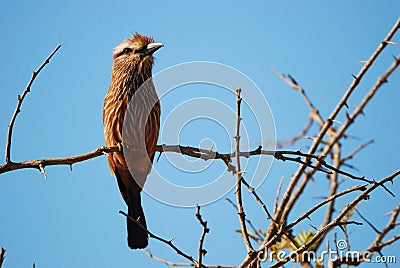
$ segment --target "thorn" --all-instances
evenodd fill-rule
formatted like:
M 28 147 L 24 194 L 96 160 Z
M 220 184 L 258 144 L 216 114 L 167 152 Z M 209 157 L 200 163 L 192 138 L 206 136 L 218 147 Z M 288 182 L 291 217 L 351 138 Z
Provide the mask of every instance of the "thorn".
M 288 76 L 291 81 L 294 85 L 298 86 L 298 84 L 296 80 L 289 74 L 288 75 Z
M 156 162 L 158 162 L 162 154 L 162 152 L 159 152 L 159 154 L 157 158 Z
M 356 80 L 358 80 L 358 77 L 357 77 L 353 74 L 350 75 Z
M 70 166 L 70 170 L 72 173 L 72 164 L 68 165 Z
M 40 171 L 43 175 L 45 180 L 47 179 L 47 176 L 45 171 L 44 168 L 43 164 L 39 164 L 39 167 Z
M 359 61 L 356 63 L 361 64 L 366 64 L 368 62 L 365 60 L 361 60 L 363 61 Z
M 388 81 L 385 77 L 385 79 L 379 79 L 380 82 L 384 83 L 388 83 Z
M 391 41 L 386 41 L 386 43 L 391 45 L 398 46 L 400 45 L 396 43 Z

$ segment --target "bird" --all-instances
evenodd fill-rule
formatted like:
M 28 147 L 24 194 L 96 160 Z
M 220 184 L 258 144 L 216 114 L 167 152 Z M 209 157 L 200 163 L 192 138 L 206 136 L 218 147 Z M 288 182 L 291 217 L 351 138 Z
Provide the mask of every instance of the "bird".
M 127 241 L 130 249 L 141 249 L 148 246 L 148 237 L 146 221 L 141 202 L 141 192 L 147 177 L 150 172 L 155 153 L 155 148 L 159 133 L 161 109 L 159 99 L 152 81 L 152 70 L 154 62 L 153 53 L 165 45 L 154 41 L 154 38 L 134 32 L 131 37 L 125 39 L 113 49 L 113 63 L 110 87 L 104 99 L 103 114 L 104 135 L 107 146 L 119 146 L 120 151 L 108 153 L 108 161 L 111 173 L 115 175 L 122 197 L 128 207 L 127 228 Z M 146 230 L 142 228 L 130 218 L 137 219 Z

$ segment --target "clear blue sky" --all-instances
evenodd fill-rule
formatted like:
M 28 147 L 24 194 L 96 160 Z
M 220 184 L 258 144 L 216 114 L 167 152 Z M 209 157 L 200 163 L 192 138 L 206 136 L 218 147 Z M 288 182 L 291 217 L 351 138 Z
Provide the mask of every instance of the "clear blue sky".
M 110 82 L 112 48 L 132 32 L 145 33 L 166 46 L 156 53 L 155 73 L 173 65 L 189 61 L 212 61 L 232 66 L 250 77 L 262 91 L 269 103 L 275 120 L 277 139 L 292 137 L 307 123 L 308 108 L 297 93 L 290 89 L 271 72 L 271 68 L 293 75 L 305 88 L 323 116 L 327 117 L 361 66 L 358 61 L 367 59 L 386 35 L 399 16 L 400 5 L 399 1 L 335 1 L 335 3 L 274 1 L 239 2 L 205 1 L 201 3 L 178 1 L 21 1 L 1 0 L 0 5 L 0 89 L 0 152 L 4 152 L 8 123 L 14 110 L 17 98 L 29 81 L 31 74 L 60 42 L 63 46 L 37 79 L 22 108 L 14 129 L 12 156 L 15 161 L 40 158 L 59 157 L 81 154 L 104 145 L 101 115 L 103 100 Z M 8 250 L 4 267 L 30 267 L 35 261 L 38 267 L 166 267 L 150 259 L 141 252 L 129 250 L 126 243 L 125 219 L 117 211 L 126 209 L 118 190 L 115 179 L 109 171 L 105 156 L 73 166 L 73 172 L 63 166 L 46 168 L 48 180 L 35 170 L 23 170 L 0 175 L 0 246 Z M 377 141 L 365 150 L 351 163 L 359 169 L 353 173 L 373 179 L 383 178 L 399 168 L 397 155 L 400 147 L 398 116 L 400 75 L 397 70 L 349 132 L 358 138 L 345 143 L 344 151 L 349 152 L 361 143 L 373 138 Z M 223 198 L 202 208 L 203 219 L 207 219 L 212 232 L 206 236 L 205 246 L 208 251 L 204 261 L 208 264 L 238 264 L 246 254 L 239 234 L 233 231 L 239 228 L 236 212 Z M 182 250 L 196 257 L 201 228 L 194 216 L 196 209 L 172 207 L 143 194 L 143 204 L 150 231 L 166 238 L 172 238 Z M 358 207 L 377 227 L 382 227 L 387 219 L 384 214 L 399 203 L 399 183 L 390 188 L 398 196 L 394 199 L 380 189 L 369 200 Z M 350 102 L 350 111 L 392 61 L 392 55 L 399 55 L 399 46 L 390 46 L 378 60 Z M 288 180 L 296 165 L 275 162 L 259 193 L 268 205 L 272 207 L 278 181 L 282 175 Z M 198 146 L 202 139 L 216 136 L 219 126 L 198 124 L 183 130 L 180 142 L 185 145 Z M 224 98 L 224 102 L 234 108 L 234 97 L 214 95 L 212 90 L 173 95 L 161 101 L 163 111 L 169 111 L 187 98 L 199 95 L 214 98 Z M 295 209 L 297 214 L 316 201 L 312 197 L 324 195 L 328 191 L 325 176 L 320 175 L 304 194 L 308 197 Z M 350 240 L 354 243 L 353 250 L 363 250 L 373 238 L 370 228 L 365 225 L 351 228 Z M 245 207 L 256 228 L 265 228 L 265 217 L 255 201 L 245 193 Z M 174 261 L 184 261 L 165 245 L 151 239 L 149 249 L 154 255 Z M 399 243 L 383 251 L 388 255 L 399 254 Z M 163 155 L 157 164 L 161 170 L 168 165 Z M 195 180 L 189 172 L 181 175 L 185 181 Z M 230 147 L 216 137 L 222 151 Z M 259 139 L 250 129 L 249 136 L 252 141 Z M 215 170 L 224 170 L 223 163 L 216 163 Z M 320 218 L 315 216 L 312 223 L 318 226 Z M 309 143 L 305 141 L 300 145 L 304 150 Z M 399 32 L 393 41 L 400 43 Z M 341 187 L 350 186 L 353 182 L 347 182 Z M 311 229 L 306 222 L 302 229 Z M 163 112 L 163 121 L 169 112 Z M 232 190 L 227 196 L 233 198 Z

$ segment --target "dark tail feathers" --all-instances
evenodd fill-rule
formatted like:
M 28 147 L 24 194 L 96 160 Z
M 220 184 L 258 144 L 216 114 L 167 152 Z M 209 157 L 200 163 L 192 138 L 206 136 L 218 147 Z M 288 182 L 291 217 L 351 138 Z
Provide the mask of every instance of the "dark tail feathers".
M 128 243 L 128 246 L 132 249 L 140 249 L 145 248 L 148 244 L 148 235 L 144 229 L 134 222 L 128 218 L 127 221 Z M 141 204 L 140 196 L 136 199 L 130 198 L 128 206 L 128 215 L 135 219 L 139 218 L 139 222 L 147 229 L 144 213 Z

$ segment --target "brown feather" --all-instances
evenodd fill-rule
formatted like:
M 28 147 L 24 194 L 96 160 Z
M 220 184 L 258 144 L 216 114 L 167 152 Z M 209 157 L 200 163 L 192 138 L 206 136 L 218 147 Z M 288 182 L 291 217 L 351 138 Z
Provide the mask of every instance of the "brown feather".
M 123 198 L 128 206 L 128 214 L 136 214 L 131 216 L 140 216 L 145 225 L 143 212 L 140 203 L 140 192 L 151 169 L 152 160 L 155 152 L 154 148 L 157 142 L 160 124 L 160 104 L 153 84 L 151 80 L 152 68 L 154 61 L 152 53 L 144 53 L 148 45 L 154 43 L 153 38 L 135 33 L 131 38 L 126 39 L 114 49 L 111 85 L 104 100 L 103 115 L 104 133 L 107 146 L 115 146 L 121 143 L 124 147 L 125 153 L 117 152 L 109 153 L 108 159 L 111 172 L 116 175 L 118 184 Z M 147 234 L 141 229 L 132 231 L 136 226 L 131 227 L 128 220 L 128 243 L 131 248 L 144 248 L 147 244 Z M 133 234 L 138 237 L 130 238 L 130 228 Z M 127 150 L 126 146 L 135 150 Z M 133 241 L 134 239 L 143 241 Z

